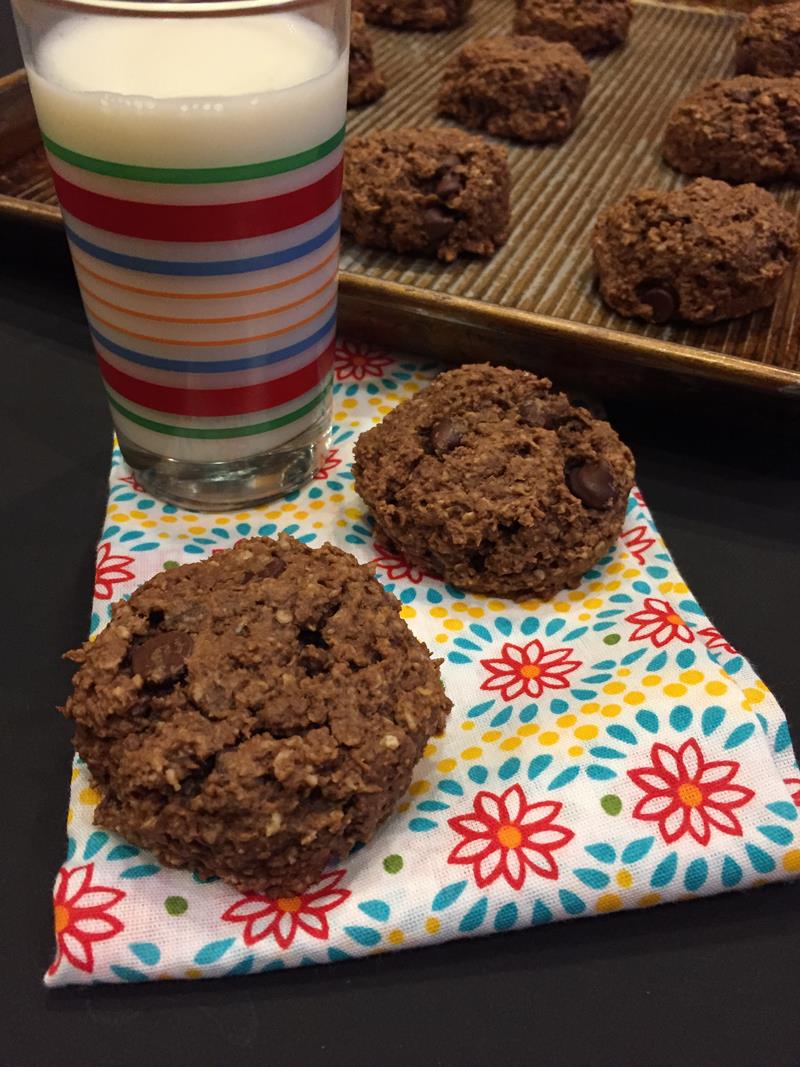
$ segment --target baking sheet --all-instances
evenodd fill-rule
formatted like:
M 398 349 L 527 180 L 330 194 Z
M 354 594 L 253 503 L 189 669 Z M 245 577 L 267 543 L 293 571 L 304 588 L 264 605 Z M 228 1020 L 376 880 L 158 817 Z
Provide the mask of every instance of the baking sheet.
M 428 259 L 364 250 L 345 239 L 341 266 L 354 274 L 479 302 L 759 361 L 764 365 L 800 371 L 800 264 L 796 264 L 773 309 L 713 327 L 651 326 L 624 319 L 604 307 L 595 289 L 589 238 L 599 210 L 637 187 L 675 188 L 687 180 L 661 162 L 660 147 L 665 123 L 673 105 L 693 87 L 706 80 L 731 74 L 735 29 L 740 16 L 730 12 L 686 6 L 639 3 L 627 48 L 592 60 L 592 82 L 579 125 L 568 141 L 558 146 L 510 146 L 509 157 L 513 181 L 513 226 L 508 244 L 489 260 L 464 259 L 447 266 Z M 359 134 L 377 128 L 450 123 L 435 117 L 435 99 L 441 73 L 452 52 L 472 37 L 509 30 L 514 8 L 510 0 L 476 0 L 469 24 L 452 34 L 399 33 L 374 29 L 377 59 L 390 88 L 378 104 L 350 114 L 350 132 Z M 796 213 L 800 207 L 800 190 L 778 182 L 769 189 L 784 206 Z

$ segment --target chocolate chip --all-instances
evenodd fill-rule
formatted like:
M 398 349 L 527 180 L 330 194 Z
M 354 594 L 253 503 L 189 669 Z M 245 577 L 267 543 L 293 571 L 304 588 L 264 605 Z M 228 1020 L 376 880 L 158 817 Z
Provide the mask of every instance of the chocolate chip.
M 436 422 L 431 429 L 430 436 L 431 443 L 435 451 L 440 454 L 448 452 L 457 447 L 461 443 L 465 427 L 446 417 Z
M 577 497 L 588 507 L 598 509 L 606 508 L 612 502 L 616 495 L 616 487 L 612 470 L 603 460 L 596 462 L 588 462 L 573 467 L 568 470 L 566 479 L 571 492 Z
M 652 309 L 652 321 L 658 324 L 665 323 L 676 315 L 679 307 L 679 297 L 673 286 L 668 283 L 654 283 L 640 286 L 638 293 L 640 300 Z
M 543 403 L 540 399 L 532 398 L 522 402 L 519 407 L 519 415 L 522 421 L 533 428 L 541 428 L 554 429 L 561 426 L 565 419 L 564 414 L 552 401 L 548 404 Z M 566 411 L 570 410 L 566 404 Z
M 447 236 L 456 224 L 455 218 L 439 207 L 434 205 L 425 210 L 423 217 L 423 225 L 427 236 L 433 242 L 438 242 Z
M 448 199 L 458 194 L 463 190 L 464 184 L 463 176 L 459 174 L 454 170 L 446 170 L 437 183 L 435 190 L 436 195 L 442 199 Z
M 454 153 L 450 153 L 442 159 L 440 166 L 443 169 L 452 169 L 458 166 L 462 163 L 461 157 Z
M 286 569 L 286 564 L 282 559 L 275 557 L 264 567 L 260 574 L 260 577 L 273 578 L 280 576 Z
M 193 645 L 192 635 L 179 631 L 157 634 L 146 640 L 131 652 L 131 665 L 133 673 L 139 675 L 147 681 L 159 684 L 178 676 L 184 668 L 186 659 L 190 653 Z

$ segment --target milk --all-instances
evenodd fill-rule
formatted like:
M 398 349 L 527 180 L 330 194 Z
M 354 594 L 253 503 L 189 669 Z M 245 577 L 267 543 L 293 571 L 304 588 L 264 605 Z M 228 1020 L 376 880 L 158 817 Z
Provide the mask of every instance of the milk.
M 279 14 L 222 18 L 136 18 L 87 15 L 68 18 L 41 40 L 28 77 L 53 172 L 88 318 L 118 429 L 123 438 L 147 452 L 193 461 L 226 460 L 255 455 L 295 439 L 324 415 L 329 385 L 334 330 L 342 144 L 348 55 L 339 53 L 333 33 L 299 14 Z

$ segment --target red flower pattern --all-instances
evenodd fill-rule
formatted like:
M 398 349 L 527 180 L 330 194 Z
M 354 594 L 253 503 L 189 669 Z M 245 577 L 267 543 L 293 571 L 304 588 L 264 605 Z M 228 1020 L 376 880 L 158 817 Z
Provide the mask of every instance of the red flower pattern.
M 649 597 L 644 600 L 644 609 L 627 617 L 625 621 L 635 624 L 635 630 L 630 636 L 630 640 L 650 640 L 655 647 L 662 647 L 674 639 L 687 643 L 694 642 L 694 635 L 692 631 L 667 601 Z
M 392 358 L 363 344 L 350 341 L 342 341 L 337 344 L 335 354 L 335 376 L 338 381 L 350 380 L 361 381 L 367 377 L 373 377 L 382 378 L 385 368 L 394 362 Z
M 574 652 L 572 648 L 545 649 L 540 641 L 535 639 L 523 646 L 507 643 L 503 645 L 500 657 L 484 659 L 480 662 L 490 675 L 481 684 L 481 689 L 491 691 L 500 690 L 503 700 L 510 701 L 522 695 L 537 699 L 547 689 L 567 689 L 570 683 L 566 676 L 581 666 L 581 661 L 569 658 Z
M 339 452 L 337 448 L 332 448 L 329 451 L 320 469 L 315 475 L 315 479 L 320 480 L 326 480 L 329 476 L 337 467 L 341 465 L 342 460 L 339 456 Z
M 283 951 L 290 947 L 299 930 L 318 940 L 327 940 L 330 932 L 327 913 L 344 903 L 350 895 L 350 890 L 337 888 L 346 873 L 342 868 L 325 876 L 313 887 L 302 895 L 272 899 L 260 894 L 252 894 L 244 897 L 227 909 L 221 917 L 223 921 L 244 923 L 243 939 L 246 945 L 250 946 L 272 936 Z
M 552 801 L 529 804 L 521 786 L 513 785 L 500 796 L 484 790 L 476 795 L 473 809 L 470 813 L 448 819 L 449 827 L 463 838 L 448 855 L 448 863 L 471 865 L 476 885 L 482 889 L 501 878 L 513 889 L 521 890 L 529 871 L 545 879 L 557 879 L 558 867 L 552 853 L 567 844 L 575 837 L 572 831 L 554 821 L 562 809 L 561 803 Z
M 624 531 L 620 536 L 621 541 L 625 544 L 633 557 L 641 566 L 646 563 L 645 553 L 655 544 L 655 538 L 647 535 L 649 531 L 645 525 L 639 525 Z
M 375 565 L 377 569 L 385 572 L 387 577 L 393 581 L 406 579 L 415 585 L 419 583 L 427 576 L 423 570 L 409 563 L 402 557 L 381 546 L 376 543 L 375 548 L 379 554 L 369 562 Z
M 51 975 L 55 973 L 65 957 L 78 970 L 90 973 L 94 970 L 93 943 L 110 939 L 123 930 L 123 922 L 108 912 L 126 896 L 120 889 L 99 885 L 91 885 L 95 865 L 90 863 L 73 869 L 60 868 L 54 898 L 54 925 L 57 949 L 55 958 L 47 973 Z
M 633 817 L 645 821 L 656 821 L 663 840 L 669 844 L 688 834 L 704 847 L 709 842 L 712 828 L 732 836 L 742 836 L 742 827 L 733 810 L 746 804 L 755 796 L 754 791 L 733 781 L 741 766 L 736 761 L 706 761 L 696 741 L 690 738 L 677 751 L 657 742 L 651 749 L 651 766 L 635 769 L 628 772 L 629 777 L 645 794 L 633 810 Z
M 94 595 L 96 599 L 105 600 L 111 599 L 114 593 L 113 586 L 133 579 L 135 574 L 127 568 L 134 562 L 133 557 L 125 555 L 111 555 L 111 542 L 103 542 L 98 546 L 96 566 Z
M 120 478 L 120 481 L 130 484 L 133 489 L 137 492 L 142 493 L 146 492 L 145 488 L 139 483 L 133 474 Z
M 698 636 L 705 639 L 704 643 L 710 651 L 722 651 L 732 655 L 736 654 L 736 649 L 731 645 L 727 641 L 714 627 L 708 627 L 698 631 Z
M 790 791 L 791 797 L 796 806 L 800 807 L 800 778 L 789 778 L 784 779 L 784 783 Z
M 229 550 L 229 549 L 237 546 L 249 538 L 244 537 L 240 537 L 231 545 L 227 545 L 223 547 L 217 548 L 212 549 L 211 554 L 212 556 Z

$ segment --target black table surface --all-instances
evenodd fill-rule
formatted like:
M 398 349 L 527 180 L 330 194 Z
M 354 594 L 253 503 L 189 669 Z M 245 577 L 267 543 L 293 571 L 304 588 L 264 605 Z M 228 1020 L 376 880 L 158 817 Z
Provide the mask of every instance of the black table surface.
M 9 376 L 0 393 L 0 429 L 3 592 L 2 753 L 3 839 L 0 993 L 0 1062 L 18 1067 L 51 1062 L 103 1067 L 198 1063 L 277 1064 L 609 1064 L 796 1065 L 800 1063 L 800 884 L 788 885 L 323 967 L 220 981 L 44 990 L 40 978 L 52 954 L 51 883 L 65 848 L 64 819 L 71 752 L 68 727 L 53 710 L 67 692 L 69 672 L 59 653 L 81 641 L 87 630 L 95 544 L 103 514 L 111 427 L 63 237 L 7 224 L 0 228 L 0 365 Z M 684 406 L 609 402 L 610 416 L 636 453 L 641 486 L 687 581 L 720 629 L 756 663 L 800 734 L 798 651 L 800 491 L 800 411 L 780 425 L 753 400 L 750 413 L 710 394 Z M 6 7 L 0 11 L 0 72 L 18 65 Z

